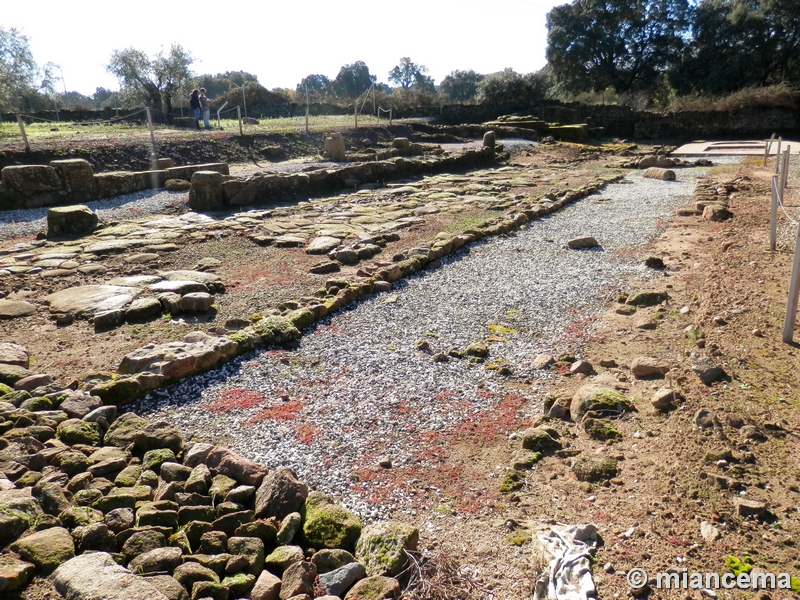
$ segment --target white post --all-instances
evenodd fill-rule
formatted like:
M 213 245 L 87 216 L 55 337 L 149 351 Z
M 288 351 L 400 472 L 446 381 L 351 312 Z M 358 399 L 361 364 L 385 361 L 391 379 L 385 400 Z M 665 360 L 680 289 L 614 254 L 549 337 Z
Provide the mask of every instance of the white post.
M 393 111 L 392 107 L 390 107 L 389 112 L 389 124 L 391 127 L 392 123 L 392 119 Z
M 227 106 L 228 102 L 226 101 L 217 111 L 217 116 L 218 126 L 221 130 L 221 122 L 220 115 L 222 110 Z
M 146 111 L 149 131 L 151 143 L 151 156 L 153 164 L 153 168 L 155 168 L 155 162 L 158 155 L 156 143 L 154 135 L 153 125 L 151 111 L 150 107 L 146 107 Z
M 309 99 L 307 85 L 305 87 L 306 113 L 305 111 L 305 130 L 308 135 L 309 132 L 309 114 L 310 110 L 309 103 Z
M 354 103 L 354 127 L 358 129 L 358 112 L 357 99 Z
M 243 103 L 244 109 L 244 115 L 246 118 L 247 114 L 246 104 L 245 89 L 245 84 L 243 81 L 242 88 Z
M 791 146 L 787 144 L 787 149 L 786 149 L 782 168 L 781 189 L 781 199 L 783 199 L 785 190 L 787 186 L 788 180 L 788 174 L 790 159 Z
M 777 227 L 777 218 L 779 195 L 778 175 L 773 175 L 771 188 L 772 194 L 770 217 L 770 249 L 773 253 L 776 249 Z
M 783 332 L 783 341 L 786 343 L 792 343 L 794 325 L 797 313 L 798 295 L 800 292 L 800 286 L 797 285 L 800 278 L 800 227 L 798 227 L 791 280 Z
M 241 107 L 237 105 L 237 115 L 239 126 L 239 131 L 241 136 L 243 136 L 243 127 L 242 120 Z
M 16 116 L 18 123 L 24 143 L 26 152 L 30 152 L 31 150 L 29 142 L 26 133 L 23 121 L 21 116 L 18 112 Z
M 773 133 L 770 138 L 769 142 L 765 144 L 764 166 L 766 167 L 767 165 L 768 157 L 775 135 L 775 133 Z
M 779 167 L 781 158 L 781 151 L 782 137 L 778 137 L 778 143 L 776 155 L 776 160 L 775 171 L 776 175 L 779 171 Z

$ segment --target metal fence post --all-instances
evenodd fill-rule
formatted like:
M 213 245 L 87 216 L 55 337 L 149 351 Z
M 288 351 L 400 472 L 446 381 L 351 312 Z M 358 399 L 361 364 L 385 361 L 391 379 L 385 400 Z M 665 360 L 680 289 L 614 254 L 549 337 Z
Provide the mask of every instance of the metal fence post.
M 16 116 L 21 133 L 24 143 L 26 152 L 30 152 L 31 150 L 29 142 L 26 133 L 23 121 L 21 115 L 17 112 Z
M 770 216 L 770 249 L 773 253 L 776 249 L 777 229 L 777 217 L 779 197 L 778 175 L 773 175 L 771 187 L 772 194 Z

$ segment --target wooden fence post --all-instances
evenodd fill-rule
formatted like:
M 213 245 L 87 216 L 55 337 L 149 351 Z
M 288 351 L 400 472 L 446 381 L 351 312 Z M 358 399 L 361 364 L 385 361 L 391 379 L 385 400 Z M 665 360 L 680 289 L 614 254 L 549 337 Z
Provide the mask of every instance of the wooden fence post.
M 794 325 L 797 313 L 798 297 L 800 290 L 798 279 L 800 279 L 800 227 L 799 225 L 796 241 L 793 265 L 783 332 L 783 341 L 786 343 L 792 343 Z
M 769 142 L 765 144 L 764 166 L 765 168 L 767 165 L 768 157 L 775 135 L 775 133 L 773 133 L 770 138 Z
M 17 112 L 16 116 L 21 133 L 24 143 L 26 152 L 30 152 L 31 150 L 29 142 L 26 133 L 21 115 Z
M 146 112 L 151 143 L 151 157 L 153 162 L 155 162 L 158 156 L 157 146 L 154 135 L 153 125 L 151 111 L 150 107 L 146 107 Z
M 241 107 L 237 105 L 237 117 L 238 119 L 240 136 L 243 136 L 243 125 L 242 120 Z
M 776 155 L 776 160 L 775 171 L 776 175 L 779 171 L 780 162 L 781 158 L 781 151 L 782 137 L 778 137 L 778 143 Z

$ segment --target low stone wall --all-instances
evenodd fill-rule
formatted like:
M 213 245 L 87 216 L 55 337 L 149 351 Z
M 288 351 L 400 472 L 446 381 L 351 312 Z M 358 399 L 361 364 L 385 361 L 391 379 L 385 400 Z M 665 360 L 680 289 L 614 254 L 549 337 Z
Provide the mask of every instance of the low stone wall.
M 226 175 L 230 174 L 227 163 L 215 163 L 174 167 L 158 170 L 139 172 L 113 172 L 94 174 L 90 163 L 83 159 L 54 160 L 48 165 L 30 165 L 8 166 L 0 170 L 0 211 L 91 202 L 99 199 L 108 198 L 139 191 L 162 188 L 167 179 L 183 179 L 188 181 L 196 171 L 213 171 Z
M 194 210 L 203 211 L 223 209 L 230 206 L 248 205 L 261 201 L 268 201 L 320 194 L 364 183 L 376 183 L 416 175 L 467 169 L 488 165 L 495 161 L 495 150 L 491 148 L 469 149 L 459 154 L 435 157 L 413 158 L 395 157 L 387 160 L 358 163 L 333 169 L 322 169 L 301 173 L 286 174 L 274 173 L 257 175 L 246 178 L 226 178 L 221 174 L 199 171 L 192 176 L 192 188 L 190 192 L 190 205 Z

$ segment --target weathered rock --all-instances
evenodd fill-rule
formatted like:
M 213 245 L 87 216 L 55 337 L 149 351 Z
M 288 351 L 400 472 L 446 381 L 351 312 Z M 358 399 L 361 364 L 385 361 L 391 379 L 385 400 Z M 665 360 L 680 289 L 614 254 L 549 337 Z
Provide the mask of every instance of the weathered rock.
M 522 434 L 522 449 L 538 452 L 547 452 L 562 449 L 562 444 L 553 436 L 558 435 L 552 430 L 549 431 L 539 427 L 526 429 Z
M 692 371 L 700 378 L 702 382 L 708 385 L 720 378 L 725 374 L 724 369 L 716 364 L 712 359 L 707 356 L 691 353 L 690 361 Z
M 19 560 L 13 556 L 9 555 L 0 555 L 0 592 L 4 592 L 8 593 L 23 589 L 27 584 L 33 574 L 35 567 L 33 564 Z
M 141 573 L 166 572 L 171 574 L 182 562 L 182 552 L 180 548 L 172 547 L 163 547 L 154 549 L 134 557 L 129 563 L 128 567 L 132 572 Z
M 767 512 L 767 508 L 764 502 L 737 497 L 738 498 L 734 498 L 734 503 L 738 515 L 744 517 L 754 516 L 755 517 L 763 517 Z
M 229 553 L 246 557 L 247 559 L 247 572 L 255 576 L 259 575 L 263 569 L 264 565 L 265 555 L 264 543 L 261 539 L 253 537 L 234 537 L 228 538 L 227 548 Z
M 109 511 L 104 517 L 104 521 L 111 531 L 118 533 L 121 531 L 129 529 L 134 526 L 135 518 L 133 509 L 127 508 L 120 508 Z
M 356 545 L 356 558 L 364 565 L 369 576 L 382 575 L 395 575 L 401 572 L 407 563 L 408 559 L 405 551 L 415 551 L 419 540 L 419 533 L 417 529 L 402 523 L 391 521 L 370 525 L 364 529 Z
M 664 361 L 653 357 L 636 357 L 631 364 L 631 373 L 637 378 L 656 377 L 660 377 L 666 374 L 670 369 L 670 365 Z
M 595 238 L 590 236 L 584 236 L 570 239 L 566 243 L 567 248 L 572 249 L 581 249 L 594 248 L 599 246 L 599 244 Z
M 28 302 L 2 299 L 0 299 L 0 320 L 7 319 L 12 319 L 29 316 L 37 313 L 36 306 Z
M 324 495 L 318 492 L 312 492 L 307 498 L 303 508 L 303 537 L 308 546 L 315 548 L 337 548 L 352 551 L 361 533 L 361 522 L 355 515 L 333 502 Z
M 356 562 L 351 562 L 335 570 L 319 575 L 319 585 L 324 589 L 327 594 L 340 597 L 358 581 L 366 577 L 366 571 L 364 566 L 360 563 Z
M 326 573 L 338 569 L 347 564 L 355 562 L 355 557 L 349 552 L 339 549 L 323 549 L 314 553 L 311 558 L 311 562 L 315 564 L 318 574 Z
M 268 571 L 263 571 L 256 581 L 255 585 L 251 591 L 250 596 L 251 600 L 278 600 L 281 583 L 281 579 Z
M 98 397 L 83 393 L 71 393 L 61 404 L 59 407 L 70 418 L 82 419 L 92 411 L 103 406 L 102 400 Z
M 87 551 L 98 551 L 117 552 L 117 543 L 114 534 L 110 531 L 105 523 L 98 522 L 90 525 L 77 527 L 73 532 L 73 537 L 79 554 Z
M 256 576 L 250 573 L 236 573 L 236 574 L 226 577 L 220 582 L 223 588 L 227 589 L 231 598 L 241 598 L 247 595 L 247 593 L 254 585 L 256 581 Z
M 533 369 L 539 370 L 548 368 L 555 363 L 555 359 L 552 355 L 546 354 L 538 354 L 534 359 L 531 365 Z
M 701 536 L 707 543 L 712 544 L 718 540 L 722 536 L 718 529 L 708 522 L 703 520 L 700 524 L 700 530 Z
M 660 304 L 666 300 L 668 296 L 663 292 L 648 290 L 641 291 L 637 291 L 626 298 L 626 304 L 634 306 L 643 307 L 654 306 Z
M 59 424 L 56 430 L 59 439 L 67 444 L 81 444 L 93 446 L 99 445 L 103 438 L 103 434 L 102 430 L 98 424 L 84 421 L 77 419 L 69 419 Z
M 294 471 L 287 467 L 281 467 L 267 475 L 256 492 L 255 505 L 255 517 L 274 517 L 281 519 L 293 512 L 299 512 L 308 495 L 308 489 L 306 485 L 298 480 Z
M 328 236 L 320 236 L 313 239 L 304 252 L 308 254 L 316 255 L 327 254 L 341 244 L 341 240 L 339 238 Z
M 579 481 L 596 482 L 608 480 L 617 476 L 618 472 L 617 462 L 612 459 L 606 459 L 591 457 L 582 457 L 577 459 L 573 465 L 572 469 Z
M 29 368 L 29 355 L 25 347 L 18 344 L 7 342 L 0 342 L 0 364 L 15 365 L 27 369 Z
M 41 300 L 49 306 L 50 312 L 54 314 L 69 314 L 75 316 L 92 316 L 110 311 L 121 310 L 131 303 L 140 293 L 140 289 L 131 287 L 104 285 L 89 285 L 64 289 L 46 296 Z
M 11 549 L 19 554 L 23 559 L 32 563 L 40 570 L 46 573 L 53 571 L 64 562 L 75 556 L 75 549 L 73 539 L 68 530 L 61 527 L 52 527 L 20 539 L 11 545 Z
M 133 533 L 124 543 L 120 551 L 130 560 L 137 556 L 158 548 L 163 548 L 166 544 L 166 537 L 161 533 L 154 530 L 146 530 Z
M 268 469 L 262 465 L 246 459 L 227 449 L 219 446 L 214 446 L 208 450 L 204 462 L 209 468 L 218 473 L 229 477 L 246 485 L 257 486 L 261 484 L 268 472 Z
M 193 585 L 200 581 L 207 581 L 219 583 L 219 578 L 214 571 L 195 562 L 187 562 L 175 568 L 173 576 L 187 591 L 192 590 Z
M 75 206 L 53 207 L 48 209 L 47 216 L 47 237 L 82 235 L 90 232 L 95 229 L 98 223 L 98 217 L 88 206 L 82 205 L 73 205 Z
M 632 404 L 624 394 L 606 386 L 593 383 L 589 383 L 578 389 L 572 399 L 570 406 L 570 414 L 573 420 L 578 421 L 589 411 L 602 415 L 618 415 L 631 410 Z
M 661 168 L 657 167 L 651 167 L 646 169 L 643 173 L 643 177 L 647 178 L 660 180 L 665 181 L 673 181 L 676 179 L 676 175 L 674 171 L 670 169 Z
M 193 293 L 188 293 L 181 297 L 180 304 L 181 310 L 185 312 L 204 312 L 210 309 L 210 308 L 214 302 L 214 297 L 206 292 L 191 292 Z
M 167 597 L 168 600 L 190 600 L 187 591 L 172 576 L 166 575 L 150 576 L 145 580 Z
M 297 595 L 306 594 L 312 597 L 314 596 L 314 581 L 317 575 L 315 566 L 312 563 L 304 561 L 300 561 L 294 563 L 287 567 L 282 576 L 281 581 L 281 588 L 279 594 L 280 600 L 287 600 Z
M 714 222 L 723 221 L 733 217 L 733 213 L 726 207 L 723 204 L 707 204 L 703 209 L 702 216 L 703 219 Z
M 109 553 L 98 552 L 82 555 L 69 560 L 57 568 L 53 576 L 55 587 L 66 600 L 168 600 L 166 596 L 144 578 L 133 575 L 129 570 L 117 564 Z
M 346 595 L 343 600 L 378 600 L 399 598 L 401 590 L 399 582 L 394 578 L 378 576 L 373 576 L 361 580 L 354 585 Z
M 282 520 L 279 529 L 275 537 L 275 540 L 278 545 L 284 545 L 289 544 L 294 540 L 296 533 L 301 530 L 303 518 L 300 513 L 291 513 Z
M 654 409 L 659 410 L 667 410 L 672 407 L 675 396 L 674 390 L 670 388 L 659 388 L 653 395 L 651 399 L 651 403 Z
M 298 546 L 280 546 L 265 557 L 265 567 L 275 574 L 279 574 L 286 570 L 290 565 L 304 559 L 304 554 L 302 548 Z
M 223 181 L 222 174 L 212 171 L 196 171 L 191 178 L 191 188 L 189 196 L 189 204 L 192 209 L 199 212 L 218 210 L 224 207 L 225 201 L 222 185 Z

